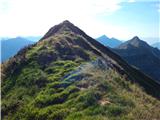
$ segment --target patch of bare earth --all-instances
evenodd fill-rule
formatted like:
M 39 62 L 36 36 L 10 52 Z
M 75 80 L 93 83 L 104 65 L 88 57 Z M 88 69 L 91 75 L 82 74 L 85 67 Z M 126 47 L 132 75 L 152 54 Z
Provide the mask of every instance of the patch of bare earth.
M 102 99 L 98 101 L 99 104 L 103 106 L 109 104 L 111 104 L 111 102 L 106 99 Z

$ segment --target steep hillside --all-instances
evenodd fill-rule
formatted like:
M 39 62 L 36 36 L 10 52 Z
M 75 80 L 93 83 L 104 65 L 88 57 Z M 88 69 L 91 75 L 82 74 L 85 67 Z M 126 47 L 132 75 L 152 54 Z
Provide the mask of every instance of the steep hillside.
M 3 62 L 7 60 L 11 57 L 15 55 L 19 50 L 26 46 L 30 44 L 31 44 L 35 43 L 31 41 L 24 38 L 18 37 L 17 38 L 13 38 L 5 40 L 2 40 L 1 43 L 1 61 Z
M 73 120 L 94 120 L 92 119 L 100 120 L 107 119 L 111 120 L 126 119 L 159 119 L 160 117 L 159 113 L 160 101 L 160 85 L 137 70 L 130 66 L 117 55 L 87 35 L 81 30 L 68 21 L 65 21 L 51 28 L 40 41 L 33 45 L 31 45 L 18 52 L 18 54 L 2 65 L 2 119 L 7 120 L 13 119 L 14 120 L 22 120 L 20 119 L 29 120 Z
M 130 64 L 135 66 L 145 73 L 150 76 L 155 80 L 159 82 L 160 82 L 160 76 L 159 78 L 160 72 L 160 51 L 156 48 L 154 48 L 150 46 L 145 42 L 141 40 L 137 37 L 134 37 L 134 38 L 122 44 L 115 49 L 114 50 L 114 51 L 127 61 Z
M 96 40 L 105 46 L 107 46 L 113 48 L 117 47 L 118 46 L 123 42 L 119 40 L 114 38 L 109 38 L 105 35 L 103 35 L 98 38 Z

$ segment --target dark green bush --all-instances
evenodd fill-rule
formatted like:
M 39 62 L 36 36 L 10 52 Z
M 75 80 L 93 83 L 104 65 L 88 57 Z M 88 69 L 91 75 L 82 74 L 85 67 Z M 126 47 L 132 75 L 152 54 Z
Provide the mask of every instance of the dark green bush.
M 45 73 L 39 69 L 29 68 L 24 68 L 21 73 L 17 78 L 16 83 L 18 86 L 22 86 L 29 87 L 35 85 L 39 86 L 37 87 L 41 87 L 45 86 L 48 81 L 47 82 L 47 77 Z
M 97 102 L 100 98 L 100 94 L 98 93 L 89 91 L 89 92 L 84 93 L 79 96 L 78 98 L 78 102 L 82 103 L 84 109 L 85 108 L 89 106 L 91 106 L 97 104 Z

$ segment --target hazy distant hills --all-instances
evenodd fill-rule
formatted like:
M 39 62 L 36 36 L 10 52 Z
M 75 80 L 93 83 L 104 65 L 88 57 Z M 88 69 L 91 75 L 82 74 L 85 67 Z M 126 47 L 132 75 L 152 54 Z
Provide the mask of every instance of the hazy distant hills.
M 43 36 L 20 36 L 16 37 L 0 37 L 0 40 L 6 40 L 16 38 L 22 38 L 35 42 L 39 41 L 42 37 Z
M 7 60 L 11 57 L 15 55 L 19 50 L 26 46 L 30 44 L 33 44 L 34 42 L 27 39 L 20 37 L 16 37 L 18 38 L 13 38 L 9 39 L 1 40 L 1 60 L 2 62 Z
M 159 84 L 138 70 L 134 68 L 127 63 L 119 56 L 112 51 L 89 36 L 80 29 L 68 21 L 65 21 L 50 28 L 43 38 L 36 43 L 37 44 L 30 45 L 21 50 L 12 58 L 2 64 L 1 97 L 2 97 L 1 110 L 1 116 L 3 120 L 19 120 L 23 119 L 28 120 L 143 120 L 159 119 L 160 107 L 160 84 Z
M 116 47 L 122 43 L 123 42 L 115 38 L 109 38 L 105 35 L 103 35 L 96 39 L 97 41 L 104 45 L 112 48 Z
M 26 46 L 30 44 L 32 44 L 36 42 L 41 39 L 41 36 L 25 36 L 27 37 L 22 37 L 10 38 L 4 37 L 6 38 L 1 38 L 1 52 L 2 56 L 1 57 L 1 61 L 4 62 L 4 61 L 9 59 L 9 58 L 13 56 L 21 49 Z
M 160 49 L 160 42 L 155 42 L 157 43 L 152 44 L 152 46 L 157 48 Z
M 145 73 L 150 76 L 154 79 L 160 82 L 160 76 L 159 78 L 160 72 L 160 51 L 156 48 L 154 48 L 150 46 L 145 42 L 141 40 L 137 37 L 134 37 L 134 38 L 130 40 L 123 43 L 114 49 L 114 51 L 127 61 L 130 64 L 135 66 Z

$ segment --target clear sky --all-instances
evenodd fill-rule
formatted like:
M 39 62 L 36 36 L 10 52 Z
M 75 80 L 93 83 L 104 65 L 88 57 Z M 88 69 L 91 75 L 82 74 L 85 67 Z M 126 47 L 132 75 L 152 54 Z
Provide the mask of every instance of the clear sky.
M 109 37 L 114 37 L 122 40 L 126 40 L 130 39 L 135 35 L 141 38 L 146 38 L 147 41 L 150 37 L 150 42 L 157 42 L 160 34 L 159 27 L 160 4 L 159 0 L 0 0 L 0 36 L 3 37 L 29 36 L 42 36 L 47 32 L 49 28 L 65 20 L 68 20 L 83 30 L 89 35 L 95 38 L 105 34 Z

